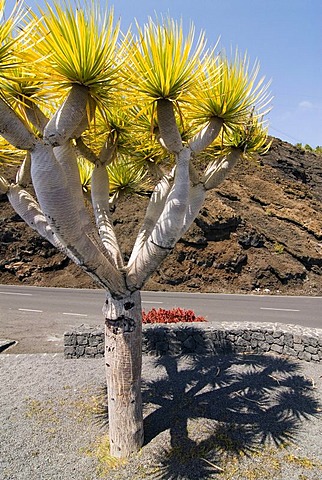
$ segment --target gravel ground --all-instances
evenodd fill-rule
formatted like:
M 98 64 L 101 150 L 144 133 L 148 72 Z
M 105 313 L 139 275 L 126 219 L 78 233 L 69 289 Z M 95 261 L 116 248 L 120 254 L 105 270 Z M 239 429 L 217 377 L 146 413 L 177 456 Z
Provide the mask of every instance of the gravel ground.
M 97 415 L 104 384 L 104 364 L 102 359 L 65 360 L 61 354 L 36 354 L 30 355 L 0 354 L 0 479 L 5 480 L 96 480 L 104 478 L 111 480 L 173 479 L 188 480 L 200 479 L 277 480 L 320 480 L 322 476 L 322 394 L 322 364 L 298 363 L 286 358 L 260 355 L 239 355 L 191 358 L 143 357 L 143 390 L 146 442 L 141 452 L 124 464 L 113 464 L 106 447 L 107 432 L 106 415 Z

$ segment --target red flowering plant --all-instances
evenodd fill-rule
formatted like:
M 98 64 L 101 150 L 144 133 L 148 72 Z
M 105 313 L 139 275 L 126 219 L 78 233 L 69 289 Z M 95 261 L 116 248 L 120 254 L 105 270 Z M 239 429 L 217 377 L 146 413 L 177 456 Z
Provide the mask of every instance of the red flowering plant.
M 207 320 L 202 316 L 196 316 L 193 310 L 186 310 L 179 307 L 175 307 L 175 308 L 168 310 L 160 308 L 158 309 L 153 308 L 148 312 L 143 311 L 142 316 L 142 320 L 144 324 L 155 323 L 167 323 L 190 322 L 206 322 Z

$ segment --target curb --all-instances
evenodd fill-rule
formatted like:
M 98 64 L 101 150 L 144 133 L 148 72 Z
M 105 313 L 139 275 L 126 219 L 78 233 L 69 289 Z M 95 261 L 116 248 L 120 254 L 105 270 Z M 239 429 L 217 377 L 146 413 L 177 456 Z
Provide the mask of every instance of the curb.
M 16 344 L 17 342 L 15 340 L 5 339 L 0 339 L 0 353 L 4 351 L 10 347 Z

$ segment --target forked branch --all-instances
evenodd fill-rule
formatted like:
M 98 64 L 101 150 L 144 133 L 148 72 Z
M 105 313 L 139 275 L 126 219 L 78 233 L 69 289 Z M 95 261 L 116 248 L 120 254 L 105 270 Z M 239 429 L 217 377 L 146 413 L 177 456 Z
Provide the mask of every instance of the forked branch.
M 173 248 L 178 239 L 179 239 L 188 200 L 190 179 L 189 176 L 189 165 L 191 156 L 191 152 L 189 148 L 183 148 L 177 156 L 176 165 L 176 169 L 174 183 L 166 199 L 163 210 L 154 227 L 151 233 L 144 243 L 136 257 L 127 270 L 127 284 L 130 289 L 139 289 L 156 269 L 167 255 Z

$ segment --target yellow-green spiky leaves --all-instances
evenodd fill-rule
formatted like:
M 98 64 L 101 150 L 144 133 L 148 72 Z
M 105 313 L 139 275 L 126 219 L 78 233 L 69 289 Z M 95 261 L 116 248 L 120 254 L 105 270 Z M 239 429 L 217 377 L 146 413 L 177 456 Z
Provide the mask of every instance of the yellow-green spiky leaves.
M 258 118 L 250 115 L 247 121 L 243 124 L 234 125 L 233 128 L 229 127 L 226 127 L 221 135 L 216 140 L 213 144 L 202 153 L 202 157 L 210 161 L 211 161 L 215 158 L 227 155 L 233 150 L 238 150 L 244 158 L 251 159 L 254 154 L 264 155 L 269 150 L 271 143 L 268 138 L 268 127 L 262 118 Z
M 251 111 L 253 115 L 264 114 L 263 110 L 267 105 L 269 101 L 267 91 L 269 84 L 264 84 L 264 79 L 256 80 L 260 69 L 257 62 L 250 71 L 248 56 L 241 57 L 236 51 L 235 57 L 230 61 L 226 56 L 221 56 L 210 58 L 202 64 L 202 73 L 199 77 L 199 82 L 195 84 L 194 90 L 190 92 L 189 113 L 190 118 L 200 123 L 207 123 L 211 118 L 218 117 L 223 119 L 226 126 L 232 126 L 244 123 L 249 118 Z
M 138 25 L 138 40 L 130 46 L 130 62 L 129 67 L 131 74 L 131 86 L 144 97 L 153 101 L 159 99 L 178 100 L 182 94 L 186 92 L 195 80 L 195 73 L 205 45 L 204 35 L 202 33 L 194 47 L 194 27 L 190 28 L 188 35 L 184 37 L 182 25 L 167 17 L 160 23 L 154 23 L 151 18 L 142 30 Z
M 16 45 L 22 33 L 15 30 L 19 22 L 20 22 L 24 15 L 22 7 L 22 1 L 16 2 L 15 6 L 7 18 L 5 16 L 5 12 L 6 0 L 0 0 L 0 77 L 4 76 L 15 66 L 19 64 L 15 51 Z M 15 37 L 14 33 L 18 33 Z
M 131 194 L 133 193 L 144 194 L 148 187 L 148 183 L 146 179 L 146 169 L 136 163 L 133 159 L 124 156 L 120 156 L 107 167 L 109 182 L 109 192 L 112 197 L 119 197 L 124 194 Z M 86 193 L 91 190 L 91 179 L 94 165 L 82 157 L 77 159 L 81 184 L 84 192 Z
M 248 122 L 243 125 L 239 125 L 232 129 L 226 129 L 223 141 L 223 148 L 237 148 L 242 151 L 244 156 L 250 156 L 255 153 L 264 154 L 269 150 L 271 144 L 268 140 L 268 129 L 261 119 L 250 117 Z
M 0 165 L 5 164 L 17 165 L 21 164 L 24 158 L 25 154 L 23 151 L 17 149 L 7 142 L 4 138 L 0 136 Z
M 110 192 L 114 198 L 114 196 L 118 197 L 123 194 L 129 194 L 134 193 L 143 194 L 146 192 L 148 184 L 145 179 L 146 175 L 146 170 L 142 167 L 137 165 L 134 160 L 124 156 L 120 156 L 117 161 L 110 164 L 107 168 L 109 176 L 110 188 Z
M 83 192 L 86 193 L 90 190 L 91 178 L 94 167 L 94 165 L 85 159 L 81 157 L 77 159 L 77 163 L 80 177 L 80 180 L 82 187 Z
M 114 26 L 112 9 L 103 13 L 94 1 L 90 6 L 86 3 L 79 4 L 75 10 L 66 2 L 63 7 L 55 2 L 53 8 L 47 4 L 47 12 L 41 11 L 42 17 L 33 31 L 34 50 L 39 57 L 34 66 L 38 78 L 57 88 L 68 87 L 76 83 L 89 87 L 91 96 L 99 103 L 104 103 L 107 91 L 116 83 L 117 71 L 115 59 L 117 42 L 119 30 L 119 25 Z

